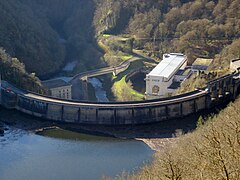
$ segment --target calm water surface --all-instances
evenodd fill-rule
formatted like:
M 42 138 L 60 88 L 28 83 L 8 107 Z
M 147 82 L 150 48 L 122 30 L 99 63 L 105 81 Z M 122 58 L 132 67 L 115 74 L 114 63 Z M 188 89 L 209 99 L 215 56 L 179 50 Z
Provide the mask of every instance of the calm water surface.
M 151 160 L 153 152 L 149 147 L 140 141 L 130 140 L 122 140 L 110 138 L 106 138 L 87 135 L 61 130 L 49 130 L 39 135 L 22 130 L 13 128 L 9 128 L 4 137 L 0 137 L 0 180 L 50 180 L 55 179 L 60 180 L 95 179 L 99 179 L 104 175 L 114 177 L 124 171 L 132 172 Z

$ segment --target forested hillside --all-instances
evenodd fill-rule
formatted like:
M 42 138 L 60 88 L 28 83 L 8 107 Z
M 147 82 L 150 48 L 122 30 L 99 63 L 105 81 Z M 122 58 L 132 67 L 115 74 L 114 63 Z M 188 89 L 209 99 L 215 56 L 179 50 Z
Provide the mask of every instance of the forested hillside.
M 141 172 L 133 176 L 124 176 L 118 179 L 129 179 L 133 180 L 146 179 L 181 180 L 209 179 L 213 180 L 217 179 L 236 180 L 240 179 L 240 171 L 239 167 L 240 159 L 240 112 L 239 108 L 240 104 L 240 98 L 236 102 L 231 104 L 217 115 L 213 117 L 209 118 L 208 122 L 204 126 L 200 125 L 197 130 L 184 136 L 180 136 L 176 141 L 161 149 L 159 153 L 156 154 L 154 163 L 145 167 Z
M 32 91 L 38 93 L 43 94 L 47 93 L 46 92 L 42 86 L 40 80 L 35 76 L 35 72 L 30 74 L 26 72 L 24 64 L 20 62 L 17 58 L 13 58 L 8 54 L 6 53 L 4 49 L 0 48 L 0 65 L 1 79 L 5 80 L 23 89 Z
M 169 1 L 161 0 L 120 0 L 116 1 L 112 0 L 96 0 L 97 4 L 97 8 L 94 19 L 94 24 L 97 35 L 108 33 L 118 34 L 121 33 L 128 34 L 133 37 L 135 37 L 135 48 L 143 48 L 151 53 L 150 54 L 161 55 L 166 52 L 181 52 L 187 54 L 191 62 L 196 56 L 211 57 L 220 52 L 225 45 L 230 44 L 236 39 L 240 37 L 240 4 L 239 0 L 221 0 L 217 1 L 199 0 L 194 1 L 186 0 L 173 0 Z
M 11 55 L 18 58 L 26 65 L 26 69 L 30 72 L 35 72 L 40 76 L 48 75 L 57 71 L 63 66 L 66 61 L 77 60 L 81 62 L 81 66 L 82 70 L 99 67 L 97 66 L 101 65 L 99 58 L 100 56 L 94 45 L 92 24 L 92 20 L 94 13 L 94 3 L 90 0 L 57 0 L 45 1 L 37 0 L 26 0 L 22 1 L 14 0 L 10 0 L 6 1 L 0 1 L 0 47 L 3 47 Z
M 11 56 L 19 58 L 26 66 L 27 71 L 33 72 L 42 77 L 57 72 L 68 61 L 78 60 L 78 71 L 83 71 L 96 68 L 103 65 L 102 56 L 98 49 L 95 41 L 104 34 L 124 35 L 135 39 L 134 44 L 134 48 L 143 49 L 150 55 L 157 57 L 161 57 L 162 53 L 169 52 L 179 52 L 186 53 L 191 61 L 196 57 L 213 57 L 221 52 L 224 46 L 231 44 L 234 40 L 239 38 L 240 34 L 240 5 L 239 0 L 222 0 L 216 1 L 198 0 L 194 1 L 188 0 L 172 0 L 170 1 L 160 0 L 53 0 L 49 1 L 45 0 L 10 0 L 6 1 L 0 1 L 0 47 L 3 47 Z

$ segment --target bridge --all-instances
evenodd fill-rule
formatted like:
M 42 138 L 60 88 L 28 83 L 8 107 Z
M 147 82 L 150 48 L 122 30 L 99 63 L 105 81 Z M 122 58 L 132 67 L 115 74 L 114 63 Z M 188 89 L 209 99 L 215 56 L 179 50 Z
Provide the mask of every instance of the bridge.
M 115 67 L 108 67 L 102 68 L 95 70 L 85 72 L 75 75 L 70 82 L 72 82 L 76 80 L 76 79 L 80 79 L 84 81 L 87 81 L 88 78 L 94 77 L 106 74 L 113 73 L 115 75 L 117 75 L 122 72 L 126 70 L 129 66 L 131 62 L 139 59 L 138 57 L 135 57 L 131 58 L 129 60 L 125 61 L 119 65 Z
M 133 57 L 128 59 L 129 60 L 124 61 L 118 65 L 114 67 L 107 67 L 94 70 L 81 73 L 78 74 L 73 77 L 70 82 L 72 83 L 77 80 L 79 79 L 85 81 L 87 81 L 88 78 L 99 76 L 101 75 L 113 73 L 115 75 L 117 75 L 122 72 L 126 70 L 130 66 L 131 62 L 142 59 L 147 59 L 156 62 L 155 60 L 142 54 L 137 50 L 134 50 L 133 48 L 133 53 L 132 51 Z
M 232 73 L 219 78 L 208 83 L 206 87 L 202 89 L 198 89 L 194 91 L 176 96 L 151 100 L 127 102 L 98 102 L 76 101 L 71 101 L 44 96 L 23 90 L 17 88 L 7 82 L 2 83 L 0 100 L 2 106 L 9 109 L 14 109 L 33 116 L 58 122 L 81 124 L 108 125 L 116 126 L 123 125 L 132 125 L 152 123 L 183 117 L 208 109 L 212 108 L 225 102 L 235 99 L 240 90 L 240 77 L 239 73 Z

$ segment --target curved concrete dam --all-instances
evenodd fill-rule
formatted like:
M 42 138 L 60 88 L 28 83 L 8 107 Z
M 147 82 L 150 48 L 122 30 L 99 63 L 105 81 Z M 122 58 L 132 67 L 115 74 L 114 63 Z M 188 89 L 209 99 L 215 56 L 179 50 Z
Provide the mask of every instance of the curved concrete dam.
M 43 96 L 22 90 L 19 89 L 6 82 L 2 82 L 1 95 L 1 105 L 10 109 L 15 109 L 30 115 L 58 122 L 74 123 L 81 124 L 92 124 L 96 125 L 100 124 L 107 125 L 131 125 L 152 123 L 170 119 L 182 117 L 211 108 L 222 103 L 233 99 L 237 96 L 239 89 L 239 74 L 229 74 L 208 83 L 208 84 L 205 88 L 193 91 L 192 92 L 171 97 L 152 100 L 131 102 L 111 102 L 103 103 L 80 101 L 82 102 L 70 101 Z

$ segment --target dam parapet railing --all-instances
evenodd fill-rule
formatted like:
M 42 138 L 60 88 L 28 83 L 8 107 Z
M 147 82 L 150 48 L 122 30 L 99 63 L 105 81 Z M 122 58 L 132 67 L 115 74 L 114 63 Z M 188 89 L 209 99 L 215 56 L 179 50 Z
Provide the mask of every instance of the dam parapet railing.
M 3 86 L 1 89 L 1 105 L 6 108 L 14 109 L 33 116 L 42 118 L 58 122 L 82 124 L 107 125 L 111 125 L 115 126 L 122 125 L 132 125 L 152 123 L 187 116 L 204 110 L 209 109 L 228 101 L 235 99 L 240 90 L 239 86 L 240 82 L 239 73 L 232 73 L 234 74 L 229 74 L 209 82 L 205 88 L 200 89 L 187 93 L 171 97 L 144 101 L 120 102 L 100 102 L 78 101 L 72 101 L 54 98 L 37 94 L 19 89 L 6 82 L 2 82 Z

